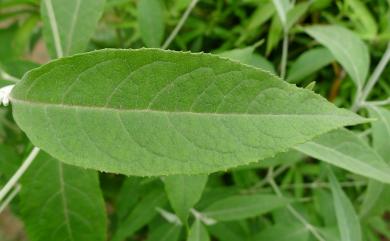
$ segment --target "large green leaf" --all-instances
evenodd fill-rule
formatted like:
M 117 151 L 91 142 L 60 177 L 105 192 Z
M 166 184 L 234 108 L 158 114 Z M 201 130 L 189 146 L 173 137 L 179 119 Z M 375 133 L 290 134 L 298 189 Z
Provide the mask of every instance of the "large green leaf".
M 390 183 L 390 167 L 381 157 L 377 152 L 352 132 L 345 129 L 340 129 L 327 133 L 312 140 L 296 147 L 296 149 L 308 155 L 336 166 L 360 175 L 386 183 Z
M 54 159 L 48 155 L 42 152 L 38 156 L 25 174 L 22 180 L 21 203 L 21 210 L 22 218 L 26 227 L 30 241 L 61 241 L 65 240 L 82 241 L 102 241 L 106 240 L 106 225 L 105 208 L 99 185 L 97 173 L 89 170 L 85 170 L 64 164 Z
M 370 61 L 368 48 L 362 40 L 358 36 L 348 29 L 334 25 L 327 26 L 313 26 L 305 28 L 305 31 L 319 42 L 330 50 L 330 51 L 345 69 L 354 81 L 358 88 L 362 88 L 368 74 Z
M 232 196 L 215 202 L 208 206 L 202 213 L 208 217 L 218 221 L 223 221 L 238 220 L 257 216 L 269 212 L 273 210 L 284 206 L 290 203 L 288 199 L 272 195 L 256 194 L 258 195 L 236 196 Z
M 167 222 L 156 228 L 150 230 L 147 241 L 176 241 L 180 239 L 181 226 L 180 226 L 176 224 L 168 223 Z
M 165 189 L 169 200 L 171 205 L 175 212 L 182 222 L 183 224 L 187 224 L 187 220 L 190 210 L 200 199 L 208 178 L 207 175 L 195 175 L 191 176 L 185 175 L 171 175 L 164 178 Z
M 269 227 L 255 235 L 254 236 L 251 240 L 256 241 L 274 240 L 281 241 L 307 241 L 309 238 L 309 230 L 304 226 L 298 223 L 298 224 L 287 225 L 283 224 L 279 224 Z
M 354 209 L 353 205 L 344 192 L 341 187 L 331 169 L 329 167 L 329 181 L 330 181 L 336 215 L 341 238 L 340 240 L 347 241 L 362 241 L 361 233 L 360 222 L 358 217 Z
M 31 71 L 16 85 L 11 94 L 14 118 L 35 145 L 45 150 L 58 159 L 71 164 L 105 171 L 135 175 L 192 174 L 208 173 L 261 160 L 338 127 L 366 122 L 367 120 L 347 110 L 339 109 L 315 93 L 289 84 L 268 72 L 209 54 L 195 54 L 153 49 L 134 50 L 102 50 L 58 60 Z
M 44 26 L 43 29 L 43 35 L 50 54 L 53 57 L 60 57 L 70 55 L 84 51 L 87 46 L 88 42 L 94 31 L 98 21 L 102 14 L 104 6 L 105 0 L 42 0 L 41 7 L 41 12 Z

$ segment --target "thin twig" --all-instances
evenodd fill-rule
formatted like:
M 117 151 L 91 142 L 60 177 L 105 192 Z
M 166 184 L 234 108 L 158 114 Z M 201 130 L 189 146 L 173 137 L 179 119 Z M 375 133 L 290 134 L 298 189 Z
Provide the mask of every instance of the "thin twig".
M 194 7 L 195 7 L 199 0 L 192 0 L 190 4 L 188 6 L 186 10 L 182 16 L 178 23 L 174 29 L 164 43 L 162 47 L 162 49 L 165 49 L 169 47 L 169 46 L 176 36 L 186 21 Z
M 11 178 L 6 184 L 0 191 L 0 203 L 8 193 L 16 184 L 31 164 L 32 162 L 38 154 L 40 150 L 38 147 L 34 147 L 26 159 L 23 163 Z
M 4 80 L 9 81 L 15 83 L 19 82 L 21 80 L 9 74 L 3 70 L 0 69 L 0 77 Z
M 291 213 L 294 216 L 314 235 L 319 241 L 325 241 L 325 239 L 321 236 L 316 227 L 315 227 L 307 221 L 306 220 L 292 205 L 288 204 L 287 203 L 287 208 Z M 283 197 L 283 195 L 279 188 L 275 182 L 273 178 L 273 170 L 272 166 L 269 170 L 267 177 L 267 179 L 274 191 L 279 197 Z
M 286 75 L 287 62 L 288 56 L 288 32 L 287 27 L 284 27 L 284 33 L 283 42 L 282 51 L 281 68 L 281 78 L 284 79 L 285 79 Z
M 362 103 L 362 106 L 366 106 L 370 105 L 379 106 L 390 105 L 390 97 L 384 100 L 374 101 L 366 101 Z
M 357 96 L 352 107 L 352 111 L 357 111 L 362 105 L 366 100 L 371 91 L 379 79 L 390 59 L 390 41 L 387 45 L 387 48 L 385 52 L 380 61 L 376 67 L 374 71 L 370 77 L 362 92 L 358 92 Z
M 21 187 L 20 183 L 19 185 L 16 186 L 12 192 L 11 192 L 0 206 L 0 212 L 1 214 L 3 210 L 4 212 L 4 210 L 10 203 L 20 191 Z

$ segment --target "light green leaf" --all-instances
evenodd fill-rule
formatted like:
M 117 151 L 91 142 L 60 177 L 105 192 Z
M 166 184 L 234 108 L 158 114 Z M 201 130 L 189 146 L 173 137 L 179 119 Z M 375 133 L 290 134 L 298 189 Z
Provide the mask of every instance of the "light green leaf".
M 11 94 L 14 118 L 33 143 L 60 160 L 75 165 L 104 171 L 134 175 L 196 174 L 209 173 L 257 161 L 274 155 L 338 127 L 366 122 L 367 120 L 349 111 L 338 108 L 313 92 L 289 84 L 268 72 L 208 54 L 195 54 L 153 49 L 135 50 L 101 50 L 55 61 L 29 72 L 15 87 Z
M 283 33 L 283 27 L 281 23 L 280 18 L 275 14 L 272 18 L 270 28 L 268 32 L 266 44 L 266 55 L 267 57 L 278 44 L 282 37 Z
M 139 202 L 129 214 L 122 222 L 112 237 L 112 241 L 121 241 L 128 237 L 129 237 L 152 220 L 156 216 L 157 210 L 155 209 L 162 207 L 167 202 L 165 194 L 161 188 L 157 188 L 152 190 L 142 198 Z
M 283 26 L 285 26 L 287 22 L 287 13 L 290 9 L 292 6 L 289 0 L 272 0 L 279 17 L 280 20 Z
M 205 227 L 201 222 L 199 219 L 196 219 L 191 228 L 188 236 L 187 241 L 210 241 L 210 238 L 208 232 Z
M 286 224 L 278 224 L 271 227 L 267 228 L 254 236 L 251 240 L 254 241 L 263 241 L 267 240 L 272 241 L 270 240 L 285 241 L 307 241 L 309 237 L 309 231 L 305 226 L 298 224 L 284 225 Z
M 206 216 L 215 220 L 220 221 L 227 221 L 243 219 L 258 216 L 284 206 L 289 203 L 288 199 L 272 195 L 258 194 L 259 195 L 239 196 L 232 196 L 215 202 L 208 206 L 202 213 Z
M 345 129 L 340 129 L 328 133 L 296 147 L 296 149 L 308 155 L 336 166 L 357 174 L 386 183 L 390 183 L 390 166 L 378 155 L 376 151 L 369 146 L 362 140 L 352 132 Z
M 222 57 L 230 58 L 230 59 L 238 61 L 242 63 L 254 66 L 271 72 L 271 73 L 275 73 L 276 72 L 274 67 L 272 63 L 262 56 L 256 53 L 254 53 L 255 47 L 251 46 L 249 47 L 238 49 L 234 49 L 217 54 Z
M 154 229 L 151 229 L 149 234 L 148 237 L 147 241 L 175 241 L 179 240 L 181 230 L 181 226 L 176 225 L 176 224 L 169 223 L 165 223 L 160 226 Z
M 374 147 L 377 151 L 384 159 L 390 165 L 390 141 L 389 143 L 390 137 L 390 110 L 384 108 L 371 105 L 368 109 L 369 111 L 370 117 L 377 119 L 377 121 L 372 122 L 372 126 L 373 144 Z
M 341 187 L 331 169 L 329 167 L 329 181 L 330 181 L 333 198 L 334 205 L 339 229 L 341 238 L 341 240 L 346 241 L 362 241 L 360 223 L 357 215 L 354 209 L 353 205 L 344 192 Z
M 328 49 L 324 48 L 315 48 L 307 51 L 302 54 L 298 57 L 296 61 L 294 61 L 290 68 L 288 72 L 288 76 L 287 81 L 293 83 L 297 83 L 312 74 L 321 69 L 335 60 L 333 56 Z
M 358 89 L 362 88 L 368 74 L 370 61 L 368 48 L 362 40 L 353 32 L 345 28 L 334 25 L 326 25 L 322 26 L 313 26 L 305 28 L 305 31 L 323 45 L 328 48 L 333 55 L 351 77 L 357 86 Z
M 137 15 L 140 33 L 141 33 L 141 37 L 147 47 L 160 47 L 162 40 L 163 40 L 165 27 L 164 22 L 164 6 L 162 0 L 139 0 L 137 10 Z
M 287 14 L 287 18 L 286 27 L 287 31 L 293 27 L 302 17 L 305 14 L 309 7 L 311 3 L 311 1 L 306 1 L 308 2 L 304 2 L 296 4 L 293 8 L 289 10 Z
M 352 18 L 353 22 L 364 37 L 373 38 L 375 38 L 378 31 L 378 27 L 374 18 L 365 4 L 360 0 L 347 0 L 346 2 L 351 9 L 352 9 L 352 13 L 348 14 Z
M 191 208 L 198 202 L 202 194 L 208 178 L 207 175 L 196 175 L 192 176 L 182 175 L 173 175 L 164 177 L 165 188 L 168 198 L 173 209 L 184 225 L 187 223 L 187 219 Z
M 106 226 L 105 207 L 99 185 L 97 173 L 93 171 L 85 170 L 64 164 L 41 152 L 24 175 L 22 180 L 21 203 L 21 215 L 27 230 L 30 241 L 61 241 L 65 240 L 102 241 L 106 240 Z
M 96 27 L 98 21 L 102 14 L 105 1 L 103 0 L 42 0 L 41 7 L 41 13 L 44 25 L 43 30 L 43 35 L 49 52 L 52 57 L 60 57 L 70 55 L 84 51 Z

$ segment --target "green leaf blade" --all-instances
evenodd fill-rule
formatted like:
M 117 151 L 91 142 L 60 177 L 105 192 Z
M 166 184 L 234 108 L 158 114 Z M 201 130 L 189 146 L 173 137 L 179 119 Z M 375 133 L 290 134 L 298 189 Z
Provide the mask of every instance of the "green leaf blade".
M 312 140 L 296 147 L 296 149 L 308 155 L 336 166 L 366 177 L 385 183 L 390 183 L 390 166 L 384 162 L 380 155 L 352 132 L 345 129 L 340 129 L 327 133 Z
M 208 178 L 207 175 L 195 175 L 191 176 L 179 175 L 172 175 L 164 178 L 165 189 L 169 200 L 173 209 L 184 225 L 187 223 L 187 220 L 190 210 L 200 199 Z
M 55 0 L 43 0 L 41 6 L 41 12 L 44 26 L 43 29 L 43 35 L 50 54 L 53 57 L 60 57 L 70 55 L 84 51 L 94 31 L 98 21 L 103 12 L 105 0 Z
M 67 163 L 105 171 L 135 175 L 203 174 L 253 162 L 269 157 L 338 127 L 366 122 L 367 120 L 347 110 L 339 109 L 321 97 L 308 90 L 300 89 L 281 80 L 268 72 L 208 54 L 194 54 L 154 49 L 135 50 L 103 50 L 61 59 L 30 72 L 15 87 L 11 95 L 15 120 L 27 134 L 34 144 Z
M 213 203 L 202 212 L 204 215 L 215 220 L 220 221 L 225 221 L 238 220 L 258 216 L 278 208 L 282 207 L 286 205 L 290 202 L 288 199 L 272 195 L 267 195 L 257 194 L 259 195 L 239 196 L 233 196 L 217 201 Z
M 368 74 L 370 61 L 369 52 L 368 48 L 362 40 L 350 30 L 339 26 L 331 25 L 325 26 L 313 26 L 305 28 L 305 31 L 323 45 L 328 48 L 333 55 L 340 63 L 351 77 L 359 89 L 363 87 Z
M 23 188 L 21 192 L 21 208 L 22 218 L 25 224 L 29 238 L 33 241 L 41 241 L 50 240 L 54 241 L 71 240 L 100 241 L 106 240 L 106 225 L 105 208 L 103 198 L 99 186 L 98 178 L 96 172 L 81 169 L 64 164 L 54 159 L 45 153 L 41 153 L 36 159 L 23 178 L 22 181 Z

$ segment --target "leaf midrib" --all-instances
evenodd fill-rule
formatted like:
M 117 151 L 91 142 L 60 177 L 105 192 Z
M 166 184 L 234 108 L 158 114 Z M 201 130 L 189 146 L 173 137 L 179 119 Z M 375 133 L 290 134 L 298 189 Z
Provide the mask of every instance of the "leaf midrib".
M 253 116 L 276 117 L 333 117 L 350 119 L 353 118 L 357 118 L 350 115 L 321 114 L 311 114 L 307 113 L 297 114 L 288 114 L 266 113 L 259 113 L 237 112 L 225 112 L 221 113 L 213 112 L 201 112 L 179 111 L 170 111 L 147 109 L 119 109 L 111 107 L 99 106 L 84 106 L 80 105 L 58 104 L 48 103 L 42 102 L 21 100 L 12 98 L 11 95 L 11 102 L 16 103 L 28 105 L 32 105 L 41 106 L 44 108 L 50 107 L 54 107 L 79 110 L 80 109 L 99 111 L 125 112 L 132 113 L 146 113 L 169 114 L 174 114 L 181 115 L 179 114 L 190 115 L 197 115 L 204 116 L 202 115 L 223 116 Z M 361 118 L 358 120 L 356 120 L 356 123 L 363 123 L 371 120 L 367 118 Z

